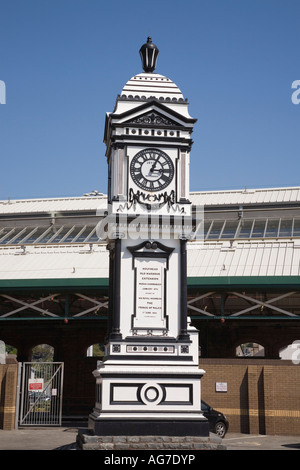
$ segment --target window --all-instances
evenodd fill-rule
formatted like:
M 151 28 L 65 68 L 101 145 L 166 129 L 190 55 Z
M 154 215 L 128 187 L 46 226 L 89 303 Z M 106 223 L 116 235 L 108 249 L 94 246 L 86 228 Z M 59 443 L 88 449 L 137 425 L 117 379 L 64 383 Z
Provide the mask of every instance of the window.
M 266 221 L 265 220 L 261 220 L 257 219 L 259 220 L 255 220 L 252 232 L 252 237 L 255 238 L 259 238 L 264 237 Z
M 241 238 L 250 238 L 254 221 L 252 220 L 242 220 L 241 222 L 240 229 L 238 237 Z
M 265 219 L 233 219 L 229 218 L 225 220 L 204 219 L 204 234 L 206 240 L 237 239 L 291 237 L 300 237 L 300 218 L 278 219 L 273 218 Z M 58 244 L 69 243 L 97 243 L 100 241 L 96 229 L 96 224 L 82 225 L 65 225 L 59 226 L 55 225 L 18 227 L 4 227 L 0 228 L 0 245 Z
M 238 225 L 238 221 L 226 221 L 225 226 L 223 229 L 222 234 L 222 238 L 235 238 L 235 236 L 237 229 Z
M 208 239 L 216 239 L 220 238 L 220 236 L 224 223 L 224 221 L 214 221 L 211 228 L 209 233 L 208 234 Z
M 81 231 L 77 237 L 75 237 L 74 241 L 79 242 L 84 242 L 85 240 L 91 232 L 92 228 L 90 227 L 88 227 Z
M 271 237 L 276 238 L 278 235 L 279 224 L 279 220 L 275 220 L 269 219 L 267 221 L 267 225 L 266 230 L 265 237 Z
M 7 241 L 9 236 L 13 236 L 12 235 L 15 231 L 15 229 L 10 227 L 11 228 L 4 228 L 1 230 L 0 237 L 0 243 L 3 244 Z
M 300 236 L 300 219 L 294 219 L 293 236 Z
M 0 228 L 0 245 L 19 244 L 34 244 L 55 243 L 53 244 L 62 243 L 69 243 L 76 242 L 80 243 L 87 242 L 98 242 L 99 240 L 96 231 L 95 225 L 84 226 L 80 225 L 72 225 L 68 226 L 41 226 L 33 227 L 35 226 L 27 227 L 6 227 Z
M 288 237 L 292 236 L 293 220 L 291 219 L 286 219 L 288 220 L 282 219 L 281 218 L 279 232 L 279 237 Z

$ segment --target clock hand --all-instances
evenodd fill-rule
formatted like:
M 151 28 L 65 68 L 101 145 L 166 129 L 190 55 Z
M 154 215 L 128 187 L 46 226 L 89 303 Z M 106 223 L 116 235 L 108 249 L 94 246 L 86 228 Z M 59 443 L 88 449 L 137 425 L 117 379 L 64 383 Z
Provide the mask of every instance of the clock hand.
M 155 161 L 150 170 L 150 172 L 153 172 L 155 169 L 157 161 Z

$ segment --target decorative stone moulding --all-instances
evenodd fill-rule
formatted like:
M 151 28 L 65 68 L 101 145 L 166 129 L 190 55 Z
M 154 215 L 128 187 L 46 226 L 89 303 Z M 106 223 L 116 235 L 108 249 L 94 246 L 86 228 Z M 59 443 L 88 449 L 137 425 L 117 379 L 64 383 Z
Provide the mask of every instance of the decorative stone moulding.
M 133 101 L 131 100 L 142 101 L 152 101 L 154 100 L 162 102 L 175 102 L 188 103 L 188 99 L 178 98 L 174 97 L 172 98 L 168 97 L 164 98 L 165 97 L 160 97 L 158 98 L 154 96 L 146 97 L 143 94 L 142 96 L 136 95 L 129 95 L 121 94 L 123 95 L 118 95 L 118 99 L 124 100 L 128 100 Z

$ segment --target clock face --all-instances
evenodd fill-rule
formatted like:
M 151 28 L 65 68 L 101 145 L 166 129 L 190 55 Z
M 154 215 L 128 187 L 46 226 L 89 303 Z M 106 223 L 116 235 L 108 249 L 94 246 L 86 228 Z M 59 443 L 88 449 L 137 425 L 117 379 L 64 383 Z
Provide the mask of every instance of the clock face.
M 137 153 L 133 158 L 130 165 L 130 171 L 131 177 L 137 186 L 146 191 L 159 191 L 165 189 L 171 182 L 174 176 L 174 166 L 170 157 L 163 151 L 156 149 L 148 148 Z

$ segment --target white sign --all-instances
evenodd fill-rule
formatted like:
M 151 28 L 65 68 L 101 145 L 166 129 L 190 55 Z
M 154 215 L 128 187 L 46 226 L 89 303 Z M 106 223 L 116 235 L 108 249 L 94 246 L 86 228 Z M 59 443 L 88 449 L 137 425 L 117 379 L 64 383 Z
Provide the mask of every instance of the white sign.
M 141 258 L 143 257 L 135 259 L 136 277 L 135 281 L 136 285 L 135 314 L 134 327 L 137 328 L 161 329 L 166 327 L 166 321 L 164 317 L 164 276 L 166 261 L 165 259 L 153 258 Z
M 5 364 L 6 362 L 6 351 L 5 344 L 1 339 L 0 342 L 0 364 Z
M 39 378 L 37 379 L 29 379 L 28 382 L 28 390 L 31 391 L 43 391 L 44 385 L 44 380 L 43 378 Z
M 216 382 L 216 392 L 227 392 L 227 382 Z

